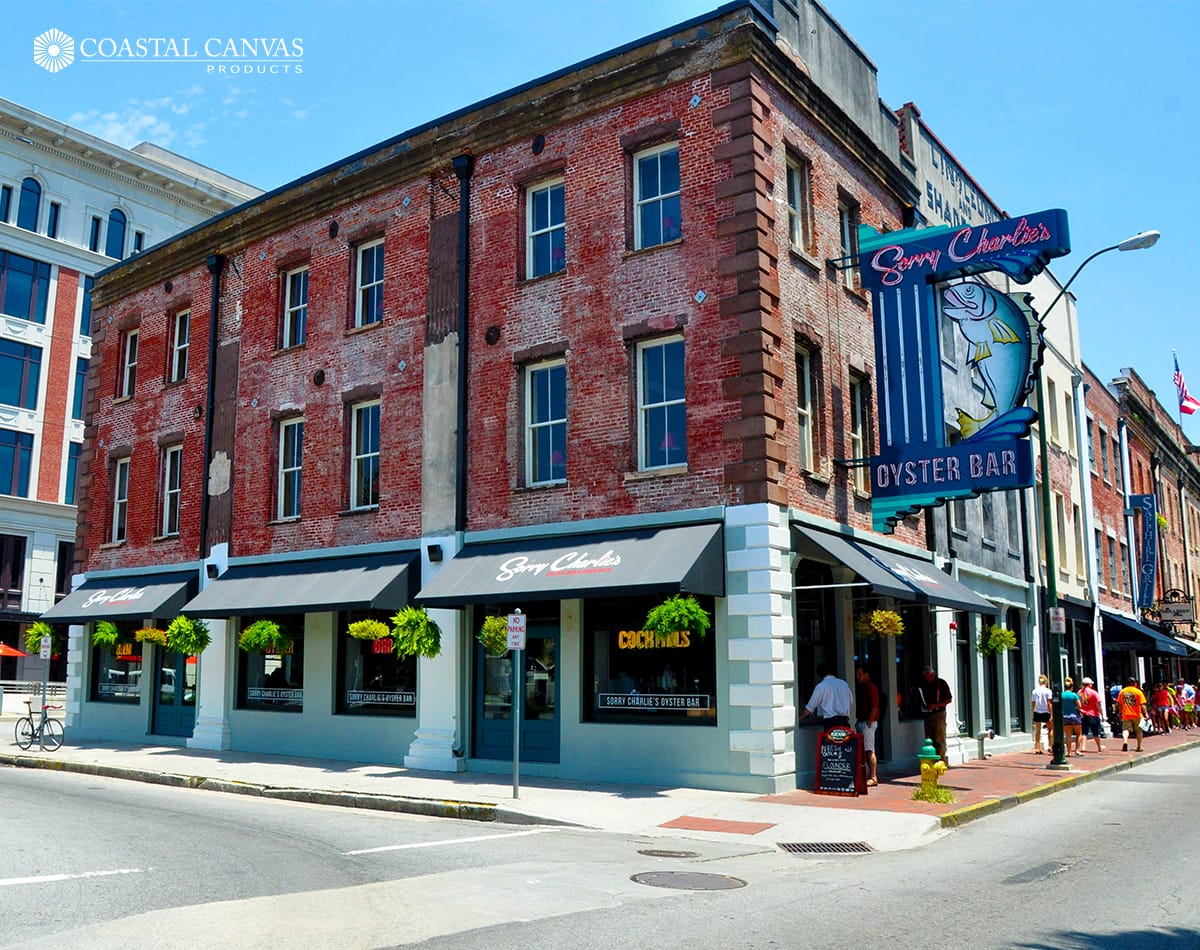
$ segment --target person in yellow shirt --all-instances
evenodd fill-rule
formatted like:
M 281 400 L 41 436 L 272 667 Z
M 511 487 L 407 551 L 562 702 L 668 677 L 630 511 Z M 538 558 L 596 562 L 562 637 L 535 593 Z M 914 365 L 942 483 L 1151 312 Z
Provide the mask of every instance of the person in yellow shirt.
M 1130 677 L 1125 680 L 1125 686 L 1118 695 L 1117 700 L 1122 722 L 1123 751 L 1128 751 L 1128 742 L 1131 734 L 1136 734 L 1137 744 L 1135 751 L 1142 751 L 1143 732 L 1140 721 L 1147 716 L 1147 700 L 1145 694 L 1137 687 L 1135 678 Z

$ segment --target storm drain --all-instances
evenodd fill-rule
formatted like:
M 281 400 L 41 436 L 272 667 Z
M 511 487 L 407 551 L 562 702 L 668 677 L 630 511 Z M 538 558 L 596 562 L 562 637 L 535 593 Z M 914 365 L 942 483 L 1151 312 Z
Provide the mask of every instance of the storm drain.
M 637 854 L 653 857 L 677 859 L 687 859 L 699 857 L 698 852 L 684 851 L 660 850 L 639 850 Z
M 636 883 L 657 887 L 698 891 L 736 889 L 746 886 L 746 881 L 725 875 L 689 872 L 663 871 L 665 872 L 649 872 L 632 875 L 630 879 Z
M 778 846 L 784 851 L 789 853 L 808 854 L 868 853 L 874 852 L 873 848 L 865 842 L 798 842 L 794 843 L 779 843 Z

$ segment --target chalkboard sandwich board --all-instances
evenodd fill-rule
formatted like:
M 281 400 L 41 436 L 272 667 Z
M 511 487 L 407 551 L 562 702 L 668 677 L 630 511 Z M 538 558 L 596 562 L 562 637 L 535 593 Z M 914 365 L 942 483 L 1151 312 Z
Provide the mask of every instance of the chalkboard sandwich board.
M 867 794 L 863 750 L 863 736 L 847 727 L 835 726 L 819 735 L 817 753 L 814 792 L 820 794 L 855 796 Z

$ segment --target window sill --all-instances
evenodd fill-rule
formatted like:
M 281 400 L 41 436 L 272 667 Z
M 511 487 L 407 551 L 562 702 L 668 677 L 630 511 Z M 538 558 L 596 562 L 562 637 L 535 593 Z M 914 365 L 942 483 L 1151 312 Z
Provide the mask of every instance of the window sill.
M 115 406 L 131 401 L 134 397 L 131 393 L 126 395 L 120 395 L 114 398 L 112 405 Z
M 864 490 L 854 485 L 853 490 L 854 496 L 858 501 L 871 502 L 871 496 L 870 492 Z
M 660 477 L 667 477 L 688 474 L 689 468 L 685 465 L 665 466 L 664 467 L 624 473 L 624 483 L 645 481 Z
M 276 348 L 270 355 L 272 359 L 283 355 L 305 350 L 306 348 L 306 342 L 302 342 L 297 344 L 289 346 Z
M 997 549 L 997 544 L 995 540 L 984 536 L 981 540 L 981 545 L 985 548 L 993 551 Z
M 108 542 L 104 542 L 99 546 L 100 550 L 116 549 L 124 547 L 126 543 L 125 541 L 112 541 Z
M 339 517 L 358 516 L 373 513 L 379 511 L 379 504 L 367 506 L 342 510 L 338 512 Z
M 839 272 L 839 283 L 843 291 L 856 302 L 864 307 L 869 305 L 869 300 L 867 296 L 861 288 L 857 286 L 851 287 L 846 285 L 840 278 Z
M 516 494 L 559 489 L 568 487 L 568 481 L 565 479 L 561 480 L 519 485 L 513 490 Z
M 163 386 L 164 390 L 182 387 L 187 381 L 185 377 L 178 379 L 169 379 L 164 381 Z
M 658 250 L 680 246 L 684 242 L 682 237 L 675 240 L 647 247 L 628 249 L 621 254 L 623 260 L 651 253 Z
M 343 336 L 352 336 L 368 332 L 384 325 L 384 320 L 381 319 L 372 323 L 366 324 L 359 326 L 354 326 L 346 328 L 343 332 Z
M 801 468 L 801 473 L 806 479 L 826 487 L 830 485 L 831 481 L 830 475 L 822 471 Z
M 177 542 L 180 536 L 177 532 L 176 534 L 164 535 L 158 535 L 151 538 L 151 542 L 156 544 L 163 542 Z
M 518 278 L 516 282 L 516 287 L 520 288 L 534 285 L 549 281 L 555 278 L 565 276 L 568 272 L 568 268 L 565 266 L 560 269 L 536 276 Z
M 299 523 L 302 520 L 300 515 L 283 518 L 270 519 L 267 523 L 268 526 L 275 526 Z M 354 513 L 362 509 L 355 509 Z
M 789 254 L 793 262 L 805 266 L 812 271 L 815 275 L 819 275 L 822 266 L 820 261 L 803 248 L 795 245 L 789 245 Z

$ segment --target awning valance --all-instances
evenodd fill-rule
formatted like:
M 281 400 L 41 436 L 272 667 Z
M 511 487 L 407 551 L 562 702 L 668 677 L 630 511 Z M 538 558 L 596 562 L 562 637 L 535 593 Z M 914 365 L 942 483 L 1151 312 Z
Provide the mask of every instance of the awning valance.
M 721 524 L 701 524 L 588 535 L 558 536 L 465 545 L 420 592 L 415 599 L 424 606 L 452 607 L 470 603 L 486 604 L 525 600 L 552 600 L 598 596 L 628 596 L 659 593 L 694 593 L 724 596 L 724 550 Z
M 1183 642 L 1132 619 L 1102 609 L 1103 625 L 1101 639 L 1103 648 L 1111 650 L 1132 650 L 1139 653 L 1168 655 L 1181 657 L 1190 655 L 1188 649 Z
M 272 613 L 296 613 L 364 609 L 397 610 L 407 604 L 416 586 L 416 554 L 408 552 L 402 554 L 362 555 L 234 565 L 184 606 L 184 613 L 193 617 L 221 618 Z
M 998 608 L 931 563 L 880 547 L 806 526 L 794 526 L 796 548 L 803 555 L 816 549 L 849 568 L 878 595 L 972 612 L 995 614 Z
M 154 574 L 133 574 L 87 580 L 78 588 L 43 614 L 42 619 L 51 623 L 83 623 L 100 620 L 113 621 L 174 618 L 197 588 L 198 570 Z

